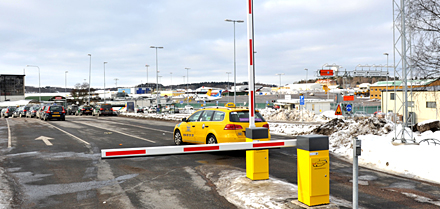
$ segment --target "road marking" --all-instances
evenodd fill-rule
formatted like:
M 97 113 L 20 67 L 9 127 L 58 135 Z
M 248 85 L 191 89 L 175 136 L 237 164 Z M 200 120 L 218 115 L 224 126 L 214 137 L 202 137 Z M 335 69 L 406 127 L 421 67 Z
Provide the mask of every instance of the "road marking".
M 115 124 L 119 124 L 129 126 L 141 128 L 150 130 L 159 131 L 167 133 L 174 133 L 171 131 L 167 131 L 159 129 L 151 128 L 148 127 L 135 125 L 122 123 L 113 121 L 111 120 L 105 120 L 103 121 L 110 122 L 111 122 Z M 99 119 L 102 120 L 102 118 Z M 89 121 L 91 121 L 90 119 Z
M 139 139 L 153 143 L 157 143 L 156 142 L 151 140 L 136 136 L 128 134 L 123 132 L 117 131 L 113 129 L 110 129 L 94 125 L 88 124 L 88 123 L 72 121 L 73 123 L 77 123 L 98 128 L 111 131 L 117 133 L 128 136 L 130 137 Z
M 59 128 L 49 124 L 49 123 L 46 122 L 47 125 L 56 129 L 57 129 L 62 132 L 74 138 L 87 145 L 89 145 L 91 144 L 86 141 L 74 135 L 63 130 Z
M 7 123 L 8 131 L 8 148 L 11 148 L 12 144 L 10 127 L 8 120 L 9 119 L 5 119 Z
M 34 140 L 41 140 L 48 146 L 52 146 L 53 144 L 48 140 L 53 140 L 53 138 L 42 136 L 39 137 Z

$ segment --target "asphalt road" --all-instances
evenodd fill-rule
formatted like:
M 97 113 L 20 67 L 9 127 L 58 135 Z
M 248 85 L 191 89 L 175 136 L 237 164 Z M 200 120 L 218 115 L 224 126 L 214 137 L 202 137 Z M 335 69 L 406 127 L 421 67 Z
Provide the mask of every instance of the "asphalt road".
M 19 118 L 0 119 L 0 168 L 4 169 L 2 179 L 6 181 L 12 193 L 11 208 L 237 208 L 223 197 L 218 194 L 215 187 L 198 168 L 202 165 L 226 165 L 240 169 L 245 169 L 245 151 L 224 152 L 150 157 L 106 159 L 100 159 L 100 150 L 110 148 L 123 148 L 173 145 L 172 132 L 175 122 L 148 120 L 119 117 L 67 116 L 66 121 L 43 121 L 35 119 Z M 415 194 L 436 201 L 440 200 L 440 185 L 413 180 L 367 169 L 361 167 L 359 175 L 364 185 L 359 186 L 359 203 L 362 208 L 439 208 L 430 203 L 422 203 L 413 196 L 404 194 Z M 294 184 L 297 184 L 296 165 L 296 148 L 291 148 L 270 150 L 270 175 Z M 334 197 L 350 202 L 352 198 L 351 182 L 352 170 L 351 164 L 331 156 L 330 193 Z M 11 138 L 11 148 L 8 148 L 8 123 L 10 128 Z M 282 136 L 272 135 L 272 139 L 293 138 Z

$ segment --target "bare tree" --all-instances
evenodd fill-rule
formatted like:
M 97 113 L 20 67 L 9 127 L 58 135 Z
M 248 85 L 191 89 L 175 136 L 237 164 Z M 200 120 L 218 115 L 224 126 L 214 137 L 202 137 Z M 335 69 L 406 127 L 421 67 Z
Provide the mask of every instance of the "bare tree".
M 88 95 L 88 92 L 89 84 L 86 82 L 81 83 L 83 84 L 79 83 L 75 84 L 75 88 L 72 90 L 71 94 L 74 99 L 73 100 L 74 102 L 78 102 L 80 105 L 85 103 L 85 100 Z M 91 92 L 93 92 L 96 90 L 92 88 L 91 87 Z
M 440 74 L 440 0 L 409 0 L 407 3 L 407 9 L 408 24 L 411 29 L 411 33 L 413 45 L 413 52 L 411 59 L 414 68 L 418 73 L 417 77 L 426 78 L 437 78 Z

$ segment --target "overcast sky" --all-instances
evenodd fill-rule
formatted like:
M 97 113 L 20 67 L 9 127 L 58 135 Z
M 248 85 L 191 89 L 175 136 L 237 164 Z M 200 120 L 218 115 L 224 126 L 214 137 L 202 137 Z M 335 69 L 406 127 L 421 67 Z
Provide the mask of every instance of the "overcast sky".
M 182 84 L 189 68 L 189 83 L 208 81 L 228 81 L 227 72 L 232 72 L 228 80 L 233 81 L 233 24 L 224 19 L 241 19 L 246 23 L 236 23 L 237 82 L 248 81 L 247 52 L 246 0 L 196 0 L 124 1 L 104 0 L 100 1 L 28 0 L 0 0 L 0 74 L 23 74 L 25 69 L 26 86 L 38 86 L 38 68 L 25 66 L 30 65 L 39 66 L 41 75 L 41 86 L 65 86 L 65 71 L 67 71 L 67 87 L 73 87 L 75 83 L 89 82 L 89 62 L 91 53 L 91 87 L 102 88 L 104 85 L 104 62 L 108 62 L 105 66 L 105 81 L 107 87 L 114 87 L 116 77 L 120 86 L 131 87 L 147 80 L 146 64 L 150 65 L 148 72 L 148 82 L 156 83 L 156 51 L 149 46 L 163 46 L 158 51 L 158 63 L 160 80 L 163 85 Z M 308 68 L 308 78 L 313 78 L 325 63 L 342 65 L 346 70 L 353 70 L 359 64 L 386 64 L 385 52 L 392 54 L 392 1 L 376 0 L 361 1 L 345 0 L 254 0 L 256 82 L 279 85 L 279 77 L 275 73 L 285 73 L 281 78 L 283 85 L 304 79 Z

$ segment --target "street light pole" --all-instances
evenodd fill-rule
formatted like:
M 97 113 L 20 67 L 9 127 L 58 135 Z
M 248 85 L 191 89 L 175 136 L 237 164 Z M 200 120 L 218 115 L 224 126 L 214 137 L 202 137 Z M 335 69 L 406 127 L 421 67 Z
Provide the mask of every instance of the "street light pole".
M 91 93 L 90 95 L 91 80 L 91 54 L 88 54 L 89 58 L 90 56 L 89 69 L 89 92 L 88 101 L 88 105 L 90 105 L 90 101 Z
M 279 80 L 279 86 L 278 95 L 280 95 L 281 91 L 281 75 L 284 75 L 284 73 L 278 73 L 274 75 L 278 75 L 279 77 L 280 82 Z
M 307 91 L 308 83 L 307 85 L 308 81 L 308 70 L 306 67 L 305 71 L 306 69 L 306 80 L 305 85 L 306 83 L 305 88 L 306 91 L 304 97 L 306 101 L 307 97 Z M 306 110 L 307 108 L 306 107 L 306 103 L 304 100 L 304 106 Z
M 65 71 L 65 91 L 67 94 L 67 75 L 68 71 Z
M 102 63 L 104 64 L 104 104 L 106 101 L 106 93 L 105 78 L 105 64 L 107 64 L 107 62 Z
M 229 102 L 229 89 L 230 91 L 229 84 L 229 75 L 232 73 L 230 72 L 226 72 L 226 73 L 228 76 L 228 104 Z
M 274 75 L 278 75 L 279 77 L 279 87 L 281 90 L 281 75 L 284 75 L 284 73 L 278 73 Z
M 37 67 L 38 68 L 39 78 L 39 101 L 41 104 L 41 92 L 40 87 L 41 89 L 40 85 L 41 87 L 40 82 L 40 68 L 38 66 L 32 65 L 27 65 L 27 67 Z M 6 97 L 6 92 L 5 95 Z
M 245 22 L 242 20 L 237 20 L 225 19 L 225 21 L 229 22 L 233 22 L 234 28 L 234 104 L 236 104 L 236 51 L 235 34 L 235 24 L 236 22 L 241 23 Z
M 149 65 L 147 65 L 149 64 L 145 65 L 146 69 L 147 80 L 146 81 L 147 89 L 148 87 L 148 69 Z
M 389 76 L 388 69 L 388 58 L 389 54 L 387 53 L 385 53 L 383 54 L 387 56 L 387 69 L 386 84 L 386 101 L 385 99 L 386 105 L 385 114 L 387 114 L 388 110 L 388 74 Z M 383 109 L 382 112 L 384 112 Z
M 187 77 L 186 75 L 187 83 L 187 93 L 189 90 L 188 85 L 189 75 L 188 77 L 188 72 L 190 68 L 185 68 L 187 71 Z M 187 99 L 187 106 L 189 104 Z
M 172 94 L 172 91 L 174 91 L 172 90 L 172 72 L 170 72 L 170 76 L 171 76 L 171 94 Z M 171 95 L 171 96 L 173 96 Z
M 163 49 L 163 47 L 160 47 L 150 46 L 150 48 L 155 48 L 156 50 L 156 108 L 159 108 L 159 96 L 158 92 L 159 94 L 158 87 L 159 87 L 158 82 L 158 72 L 159 74 L 158 65 L 158 49 Z M 158 112 L 159 111 L 156 111 L 156 115 Z

